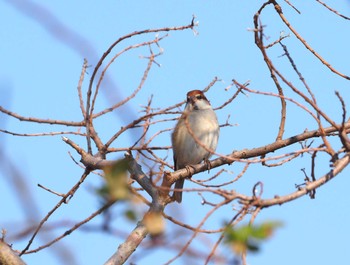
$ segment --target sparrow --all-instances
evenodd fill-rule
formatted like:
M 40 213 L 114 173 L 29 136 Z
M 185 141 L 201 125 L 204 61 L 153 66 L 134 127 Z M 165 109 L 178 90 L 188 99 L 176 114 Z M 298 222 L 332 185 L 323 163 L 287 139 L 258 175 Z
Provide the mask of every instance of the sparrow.
M 191 165 L 199 164 L 203 161 L 207 162 L 209 158 L 216 149 L 219 136 L 219 126 L 217 117 L 210 103 L 201 90 L 194 90 L 187 93 L 187 102 L 184 111 L 175 127 L 171 137 L 173 150 L 174 167 L 175 171 L 181 169 L 186 168 Z M 180 204 L 182 200 L 182 191 L 174 191 L 173 198 Z M 175 189 L 182 189 L 184 184 L 184 180 L 183 178 L 175 182 Z

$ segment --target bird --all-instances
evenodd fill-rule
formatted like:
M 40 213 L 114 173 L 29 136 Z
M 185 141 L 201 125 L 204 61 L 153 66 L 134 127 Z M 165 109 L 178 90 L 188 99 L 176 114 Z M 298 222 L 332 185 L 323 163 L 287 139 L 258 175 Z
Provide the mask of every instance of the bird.
M 185 108 L 173 131 L 171 137 L 173 152 L 174 167 L 175 171 L 180 169 L 187 168 L 192 165 L 198 164 L 204 161 L 209 163 L 209 158 L 216 149 L 219 137 L 220 129 L 216 114 L 207 98 L 201 90 L 192 90 L 187 93 L 187 100 Z M 179 203 L 182 201 L 182 191 L 174 191 L 173 195 L 173 199 Z M 182 189 L 184 184 L 184 179 L 182 178 L 175 182 L 175 189 Z

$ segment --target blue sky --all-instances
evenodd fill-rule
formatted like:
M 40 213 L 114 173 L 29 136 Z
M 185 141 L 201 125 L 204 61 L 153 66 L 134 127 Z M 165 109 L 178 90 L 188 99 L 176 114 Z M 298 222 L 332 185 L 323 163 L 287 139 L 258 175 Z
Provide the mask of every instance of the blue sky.
M 253 16 L 263 1 L 169 1 L 64 1 L 0 1 L 0 54 L 2 63 L 0 67 L 0 105 L 24 116 L 80 121 L 81 117 L 76 89 L 84 57 L 88 60 L 90 67 L 84 83 L 85 90 L 97 60 L 116 39 L 135 30 L 185 25 L 189 23 L 194 15 L 199 23 L 196 34 L 192 31 L 171 32 L 160 44 L 164 52 L 157 60 L 161 67 L 153 66 L 145 86 L 127 107 L 98 121 L 96 125 L 104 141 L 128 121 L 140 115 L 140 106 L 144 106 L 152 94 L 154 107 L 164 107 L 183 101 L 188 90 L 205 88 L 216 75 L 222 80 L 206 94 L 214 107 L 223 103 L 234 91 L 224 91 L 233 78 L 243 83 L 249 80 L 252 89 L 276 92 L 261 55 L 253 41 Z M 347 199 L 349 169 L 317 191 L 315 201 L 305 197 L 293 202 L 263 210 L 256 221 L 279 220 L 285 224 L 263 247 L 260 253 L 248 255 L 248 264 L 340 264 L 349 259 L 347 233 L 349 215 Z M 75 165 L 69 156 L 68 151 L 79 161 L 77 154 L 58 137 L 17 137 L 0 133 L 1 152 L 15 164 L 0 164 L 0 227 L 6 229 L 15 249 L 22 249 L 28 240 L 16 240 L 12 237 L 33 221 L 26 219 L 29 211 L 35 223 L 46 215 L 58 201 L 57 197 L 37 187 L 38 183 L 62 193 L 68 190 L 80 177 L 82 169 Z M 222 128 L 217 152 L 223 154 L 247 148 L 259 147 L 273 142 L 277 134 L 279 118 L 279 99 L 251 94 L 239 96 L 227 109 L 217 111 L 219 122 L 224 123 L 228 115 L 236 126 Z M 339 71 L 348 75 L 350 67 L 348 41 L 349 23 L 328 11 L 316 2 L 306 1 L 295 3 L 301 15 L 280 0 L 285 15 L 307 42 Z M 292 34 L 285 42 L 298 67 L 313 90 L 322 109 L 338 122 L 341 120 L 341 107 L 334 94 L 335 89 L 340 92 L 346 103 L 350 101 L 349 82 L 333 74 L 307 51 L 273 11 L 272 6 L 267 8 L 262 18 L 268 43 L 278 39 L 281 34 Z M 24 257 L 28 264 L 62 264 L 61 248 L 75 250 L 72 264 L 103 264 L 122 241 L 123 235 L 131 231 L 136 224 L 124 220 L 121 213 L 131 205 L 124 204 L 112 207 L 118 236 L 94 232 L 93 228 L 103 220 L 99 216 L 84 230 L 74 232 L 53 247 Z M 310 157 L 298 159 L 283 168 L 263 168 L 259 165 L 252 166 L 244 177 L 231 188 L 248 195 L 253 184 L 260 180 L 265 184 L 263 197 L 267 198 L 292 192 L 295 184 L 302 183 L 304 176 L 300 169 L 310 170 Z M 139 57 L 148 56 L 148 49 L 138 49 L 122 56 L 111 68 L 97 103 L 97 110 L 104 109 L 109 103 L 129 95 L 137 86 L 148 61 Z M 40 246 L 88 216 L 101 205 L 93 190 L 103 182 L 98 176 L 91 175 L 77 194 L 52 217 L 52 224 L 60 224 L 60 228 L 42 234 L 34 241 L 33 248 Z M 195 193 L 185 193 L 183 205 L 169 205 L 166 212 L 191 225 L 197 225 L 209 209 L 200 205 L 200 197 Z M 285 138 L 317 127 L 316 122 L 294 105 L 288 104 Z M 0 128 L 20 133 L 37 133 L 45 131 L 62 131 L 68 128 L 19 122 L 0 113 Z M 276 46 L 268 52 L 275 64 L 293 83 L 301 86 L 285 57 L 280 47 Z M 21 174 L 33 198 L 26 204 L 21 204 L 21 192 L 13 188 L 13 182 L 9 177 L 9 168 L 16 168 Z M 147 255 L 140 262 L 144 264 L 162 264 L 175 255 L 162 250 Z M 208 221 L 207 227 L 218 227 L 235 214 L 230 205 Z M 138 136 L 137 132 L 126 135 L 114 143 L 115 148 L 130 146 Z M 151 34 L 125 41 L 116 49 L 115 53 L 129 45 L 153 39 L 155 35 Z M 350 1 L 338 0 L 333 7 L 346 15 L 350 15 Z M 322 156 L 316 171 L 319 177 L 329 170 L 329 158 Z M 155 142 L 160 145 L 170 145 L 170 134 L 164 134 Z M 182 231 L 168 223 L 167 236 Z M 224 167 L 237 174 L 242 166 L 233 165 Z M 86 141 L 75 136 L 68 136 L 83 147 Z M 187 259 L 179 259 L 173 264 L 186 264 Z M 122 153 L 110 155 L 109 159 L 120 158 Z M 340 148 L 339 140 L 334 138 L 331 143 Z M 192 183 L 186 182 L 186 187 L 197 187 Z M 203 173 L 197 178 L 206 178 L 209 174 Z M 297 145 L 287 150 L 298 150 Z M 172 163 L 170 151 L 168 161 Z M 286 95 L 293 96 L 287 89 Z M 168 128 L 175 123 L 167 123 Z M 211 243 L 216 240 L 208 237 Z

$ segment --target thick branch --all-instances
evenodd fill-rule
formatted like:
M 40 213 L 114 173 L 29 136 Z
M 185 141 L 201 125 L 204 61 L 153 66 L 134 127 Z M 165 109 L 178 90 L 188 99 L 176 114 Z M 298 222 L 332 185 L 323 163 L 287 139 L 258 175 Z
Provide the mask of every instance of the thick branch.
M 112 255 L 104 265 L 114 265 L 123 264 L 137 248 L 138 246 L 147 235 L 148 231 L 145 225 L 144 226 L 142 222 L 139 222 L 135 229 L 133 230 L 124 243 L 123 243 L 118 247 L 116 252 Z
M 164 203 L 160 203 L 158 194 L 158 190 L 154 185 L 149 177 L 141 170 L 141 166 L 135 161 L 131 155 L 132 154 L 127 154 L 125 155 L 129 162 L 128 164 L 129 166 L 129 171 L 131 175 L 131 178 L 137 181 L 140 185 L 152 198 L 152 204 L 158 204 L 153 206 L 154 209 L 157 209 L 162 212 Z
M 0 240 L 0 264 L 3 265 L 25 265 L 25 264 L 21 258 L 7 245 L 4 241 Z
M 235 161 L 242 159 L 244 159 L 261 156 L 293 144 L 299 142 L 303 141 L 310 138 L 321 137 L 324 133 L 328 135 L 331 133 L 338 132 L 339 124 L 336 128 L 332 126 L 325 128 L 322 133 L 318 130 L 308 131 L 298 135 L 293 136 L 289 138 L 283 140 L 279 140 L 267 145 L 260 147 L 251 149 L 247 149 L 239 151 L 235 151 L 234 153 L 222 156 L 210 162 L 212 168 L 218 167 L 226 164 L 230 164 Z M 101 159 L 88 153 L 81 148 L 72 141 L 65 137 L 63 137 L 63 140 L 77 151 L 81 156 L 81 161 L 85 166 L 90 168 L 93 170 L 98 169 L 102 169 L 106 166 L 112 165 L 115 161 Z M 207 170 L 207 164 L 199 164 L 194 166 L 187 169 L 181 169 L 175 172 L 170 174 L 166 174 L 165 178 L 167 183 L 166 187 L 170 187 L 173 183 L 181 178 L 185 178 L 197 173 Z M 350 129 L 350 122 L 348 122 L 343 125 L 346 130 Z
M 236 151 L 231 154 L 224 156 L 222 156 L 214 160 L 210 161 L 211 168 L 219 167 L 225 164 L 230 164 L 235 161 L 255 157 L 259 157 L 265 155 L 269 153 L 285 147 L 311 138 L 321 137 L 324 131 L 327 135 L 334 132 L 338 132 L 338 129 L 332 126 L 330 127 L 324 128 L 323 132 L 320 132 L 320 130 L 309 131 L 283 140 L 279 140 L 267 145 L 260 147 L 251 149 L 247 149 L 239 151 Z M 200 172 L 207 171 L 208 167 L 206 163 L 192 166 L 188 169 L 181 169 L 173 173 L 166 176 L 168 182 L 172 184 L 173 183 L 181 178 L 185 178 Z M 350 122 L 344 123 L 344 128 L 349 130 L 350 126 Z
M 137 164 L 130 154 L 126 154 L 126 157 L 129 161 L 129 170 L 131 177 L 135 180 L 151 195 L 152 199 L 152 203 L 149 210 L 145 215 L 143 220 L 137 224 L 136 228 L 134 229 L 128 237 L 125 242 L 120 245 L 117 250 L 109 259 L 104 265 L 112 265 L 123 264 L 137 248 L 142 241 L 149 233 L 147 226 L 143 223 L 145 219 L 149 213 L 161 213 L 163 212 L 166 201 L 162 199 L 164 197 L 158 196 L 158 191 L 153 185 L 151 181 L 141 169 L 141 166 Z M 167 201 L 168 203 L 170 200 L 170 196 Z

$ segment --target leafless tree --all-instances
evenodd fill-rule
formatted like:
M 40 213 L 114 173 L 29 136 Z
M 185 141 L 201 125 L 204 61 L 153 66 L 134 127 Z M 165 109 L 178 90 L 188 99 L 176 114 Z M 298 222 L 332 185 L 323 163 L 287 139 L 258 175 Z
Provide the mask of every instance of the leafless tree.
M 157 58 L 162 55 L 161 44 L 168 32 L 191 30 L 196 32 L 196 18 L 192 19 L 188 25 L 143 30 L 131 33 L 119 38 L 107 49 L 94 67 L 87 86 L 85 82 L 89 59 L 84 61 L 77 89 L 77 95 L 80 104 L 81 120 L 73 121 L 39 118 L 22 115 L 0 106 L 0 111 L 11 118 L 36 124 L 49 124 L 53 129 L 63 125 L 70 129 L 66 131 L 43 132 L 35 134 L 21 133 L 0 129 L 2 133 L 25 137 L 63 136 L 62 140 L 70 147 L 72 160 L 78 153 L 80 161 L 75 161 L 76 165 L 82 168 L 80 179 L 67 191 L 62 194 L 49 187 L 39 186 L 58 197 L 57 203 L 35 226 L 19 231 L 19 237 L 24 234 L 31 235 L 26 247 L 19 251 L 20 256 L 37 252 L 49 247 L 87 224 L 98 215 L 108 212 L 112 205 L 126 201 L 142 203 L 146 209 L 135 221 L 135 229 L 126 233 L 118 233 L 125 240 L 104 264 L 122 264 L 128 260 L 142 242 L 144 250 L 167 246 L 177 253 L 165 264 L 170 264 L 181 256 L 187 255 L 199 258 L 204 265 L 216 260 L 218 264 L 227 264 L 230 260 L 218 250 L 223 245 L 229 229 L 247 219 L 253 227 L 256 216 L 265 208 L 284 204 L 298 199 L 305 195 L 313 199 L 318 188 L 326 184 L 341 173 L 350 163 L 350 142 L 349 138 L 350 124 L 345 101 L 340 93 L 335 91 L 341 113 L 341 121 L 337 122 L 318 104 L 315 92 L 308 84 L 298 67 L 298 58 L 293 58 L 292 52 L 283 40 L 291 36 L 283 35 L 278 39 L 269 42 L 264 34 L 263 15 L 267 8 L 273 8 L 284 24 L 295 38 L 325 67 L 325 71 L 330 71 L 337 77 L 349 80 L 350 77 L 336 69 L 318 53 L 293 27 L 284 14 L 281 6 L 276 0 L 263 3 L 253 18 L 254 27 L 252 30 L 256 46 L 260 51 L 274 85 L 275 92 L 254 89 L 249 82 L 233 80 L 231 84 L 221 89 L 231 93 L 227 98 L 216 110 L 224 110 L 233 102 L 246 95 L 261 95 L 261 100 L 268 97 L 277 98 L 280 103 L 280 122 L 275 126 L 276 134 L 275 141 L 263 146 L 258 146 L 252 149 L 234 150 L 227 154 L 216 154 L 217 158 L 210 161 L 210 177 L 204 180 L 194 180 L 197 174 L 208 171 L 208 164 L 203 163 L 173 172 L 172 160 L 168 157 L 171 147 L 154 144 L 160 136 L 170 133 L 173 125 L 181 112 L 178 108 L 184 105 L 184 101 L 162 108 L 153 105 L 151 95 L 147 105 L 141 108 L 142 114 L 130 122 L 121 126 L 107 141 L 103 141 L 95 124 L 98 119 L 118 112 L 121 107 L 134 99 L 147 81 L 151 68 L 158 65 Z M 79 223 L 71 224 L 56 223 L 55 226 L 71 226 L 64 233 L 33 249 L 31 244 L 43 230 L 50 230 L 49 219 L 65 204 L 69 204 L 88 176 L 93 173 L 100 175 L 106 179 L 106 184 L 101 190 L 102 206 Z M 121 56 L 133 50 L 146 47 L 150 53 L 141 59 L 147 60 L 147 65 L 137 87 L 130 95 L 102 110 L 96 111 L 96 101 L 100 94 L 101 84 L 106 77 L 110 66 Z M 232 185 L 243 179 L 252 166 L 267 167 L 285 167 L 301 156 L 310 164 L 311 172 L 304 171 L 305 180 L 290 193 L 263 199 L 264 181 L 257 181 L 251 188 L 251 192 L 245 193 L 232 189 Z M 173 191 L 172 184 L 181 178 L 191 179 L 199 188 L 184 189 L 184 192 L 197 192 L 202 199 L 202 204 L 207 206 L 208 212 L 195 227 L 167 214 L 165 210 L 169 204 L 174 203 L 171 195 Z M 290 137 L 285 137 L 288 103 L 310 115 L 317 125 Z M 297 85 L 292 83 L 289 76 L 278 69 L 268 52 L 273 49 L 281 49 L 285 60 L 301 82 Z M 190 235 L 190 239 L 185 242 L 171 243 L 163 237 L 165 221 L 181 227 L 181 231 Z M 204 228 L 207 221 L 215 212 L 228 205 L 235 205 L 231 210 L 230 221 L 217 228 Z M 205 234 L 213 234 L 217 235 L 215 244 L 210 244 L 205 252 L 191 248 L 194 240 Z M 132 146 L 120 146 L 115 144 L 118 138 L 136 129 L 142 129 L 141 135 Z M 328 171 L 321 173 L 316 170 L 319 160 L 326 157 L 330 162 Z M 137 36 L 142 36 L 145 40 L 118 50 L 120 44 Z M 207 92 L 214 87 L 221 87 L 219 80 L 216 76 L 203 90 Z M 316 1 L 341 19 L 350 19 L 322 2 Z M 24 181 L 14 167 L 8 167 L 9 174 L 15 176 L 17 181 Z M 123 153 L 124 158 L 116 161 L 108 159 L 108 154 Z M 241 262 L 246 265 L 247 246 L 239 251 Z M 86 139 L 86 145 L 80 146 L 70 136 L 78 137 Z M 226 123 L 221 124 L 222 130 L 232 130 L 229 118 Z M 106 224 L 99 229 L 111 229 L 106 213 Z M 230 173 L 229 168 L 237 165 L 238 173 Z M 288 0 L 286 7 L 299 11 Z M 222 177 L 226 174 L 231 174 L 229 179 Z M 229 245 L 238 242 L 226 240 Z M 152 238 L 144 243 L 146 236 Z M 7 161 L 2 153 L 2 161 Z M 28 192 L 21 192 L 25 197 Z

